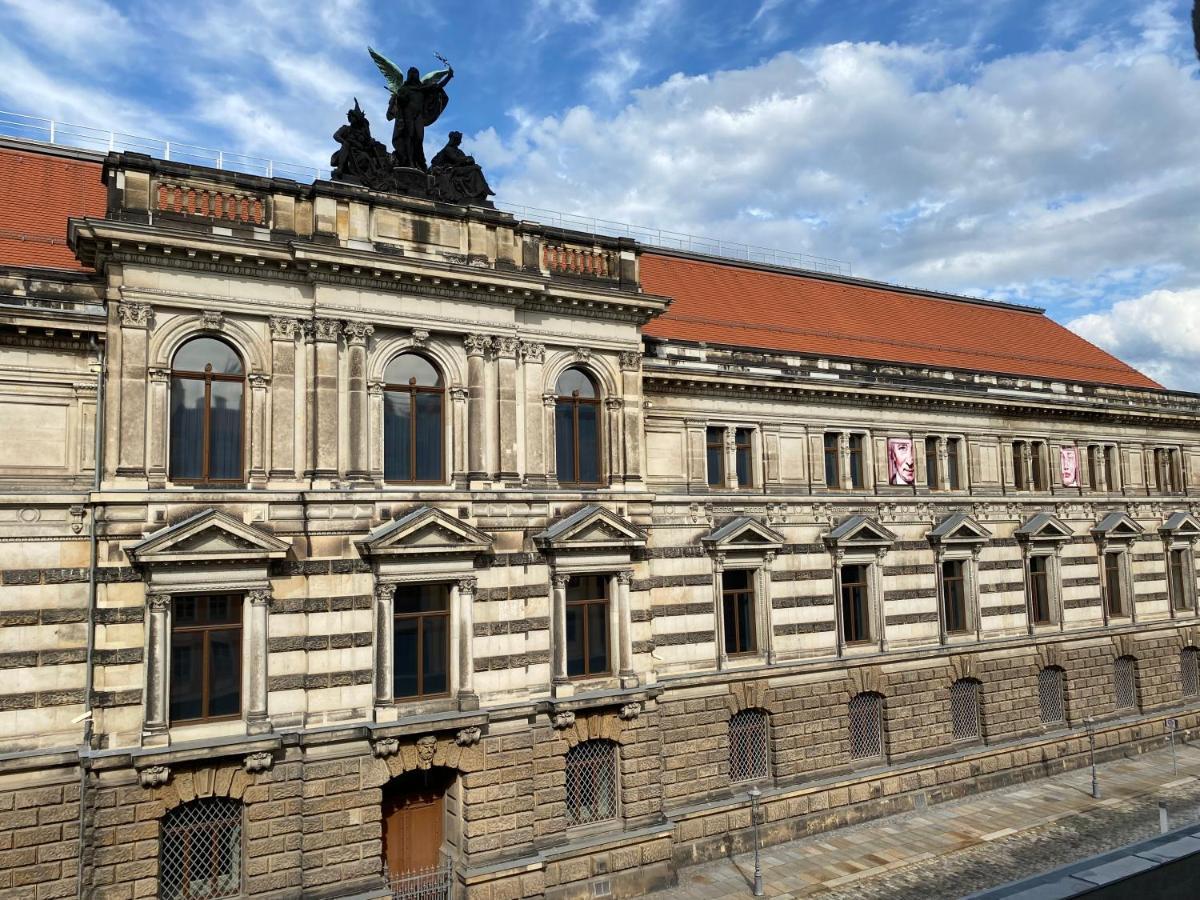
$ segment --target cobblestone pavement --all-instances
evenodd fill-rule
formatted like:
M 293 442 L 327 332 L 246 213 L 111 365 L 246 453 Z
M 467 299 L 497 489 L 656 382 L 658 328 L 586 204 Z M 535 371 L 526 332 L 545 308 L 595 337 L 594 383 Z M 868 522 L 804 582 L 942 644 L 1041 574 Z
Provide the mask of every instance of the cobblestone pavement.
M 1169 749 L 1100 765 L 1101 800 L 1090 797 L 1090 769 L 1083 769 L 765 848 L 761 854 L 766 896 L 781 899 L 818 896 L 825 900 L 934 900 L 954 898 L 1030 876 L 1156 835 L 1159 831 L 1158 801 L 1167 800 L 1172 829 L 1200 818 L 1200 747 L 1178 748 L 1179 774 L 1174 774 Z M 751 895 L 753 854 L 746 854 L 682 870 L 678 887 L 650 895 L 656 900 L 700 900 Z

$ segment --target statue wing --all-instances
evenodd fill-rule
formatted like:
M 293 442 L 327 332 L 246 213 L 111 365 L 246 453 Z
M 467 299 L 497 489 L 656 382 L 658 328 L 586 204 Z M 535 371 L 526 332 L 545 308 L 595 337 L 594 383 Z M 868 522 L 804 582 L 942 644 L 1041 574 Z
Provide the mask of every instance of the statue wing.
M 450 69 L 440 69 L 428 73 L 421 77 L 422 84 L 426 85 L 437 82 L 444 76 L 449 74 Z
M 397 93 L 405 82 L 405 76 L 401 69 L 381 54 L 368 46 L 368 52 L 379 70 L 383 75 L 392 93 Z

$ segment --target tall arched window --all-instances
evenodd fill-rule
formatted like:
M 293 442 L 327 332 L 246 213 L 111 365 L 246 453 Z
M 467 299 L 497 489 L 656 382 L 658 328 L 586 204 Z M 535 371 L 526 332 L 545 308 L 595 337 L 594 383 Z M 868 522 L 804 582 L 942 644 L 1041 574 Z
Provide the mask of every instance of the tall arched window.
M 218 898 L 240 896 L 242 891 L 242 803 L 232 799 L 214 797 L 195 799 L 170 810 L 161 821 L 159 856 L 159 897 L 163 900 L 184 900 L 188 898 Z
M 596 387 L 591 378 L 581 370 L 572 368 L 565 371 L 556 382 L 555 428 L 556 442 L 557 479 L 561 484 L 600 484 L 599 419 L 599 402 Z
M 428 360 L 416 354 L 404 353 L 392 360 L 384 371 L 384 478 L 390 482 L 443 482 L 444 386 L 442 376 Z
M 173 481 L 208 483 L 241 483 L 244 479 L 243 461 L 245 374 L 242 362 L 234 350 L 223 341 L 209 337 L 198 337 L 182 345 L 176 353 L 172 364 L 170 410 L 170 476 Z

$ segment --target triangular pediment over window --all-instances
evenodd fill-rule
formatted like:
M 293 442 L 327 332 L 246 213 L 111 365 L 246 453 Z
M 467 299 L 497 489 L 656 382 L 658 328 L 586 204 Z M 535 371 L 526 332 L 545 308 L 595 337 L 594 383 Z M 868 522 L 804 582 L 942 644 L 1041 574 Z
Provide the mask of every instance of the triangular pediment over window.
M 355 543 L 363 557 L 422 557 L 456 555 L 475 555 L 490 551 L 493 541 L 490 536 L 465 522 L 441 510 L 428 506 L 420 506 L 398 518 L 383 524 Z
M 554 551 L 572 550 L 632 548 L 645 546 L 646 536 L 640 529 L 616 513 L 596 505 L 588 505 L 555 522 L 543 531 L 534 536 L 535 544 L 544 549 Z
M 784 537 L 773 529 L 752 517 L 743 515 L 734 518 L 715 529 L 701 539 L 703 544 L 712 550 L 779 551 L 785 542 Z
M 1140 536 L 1144 531 L 1143 527 L 1133 520 L 1124 511 L 1114 510 L 1105 515 L 1091 530 L 1094 535 L 1110 540 L 1131 540 Z
M 945 546 L 976 546 L 987 542 L 992 536 L 992 532 L 964 512 L 955 512 L 942 519 L 928 534 L 928 539 L 933 543 Z
M 827 544 L 840 549 L 863 548 L 879 549 L 891 546 L 898 539 L 895 534 L 868 516 L 856 514 L 848 517 L 831 530 L 824 538 Z
M 1159 529 L 1161 533 L 1180 539 L 1189 539 L 1200 538 L 1200 520 L 1187 511 L 1177 511 L 1169 516 Z
M 1067 541 L 1073 537 L 1073 530 L 1050 512 L 1040 512 L 1031 517 L 1014 532 L 1014 536 L 1019 540 L 1041 542 Z
M 267 560 L 284 558 L 290 549 L 290 544 L 262 530 L 215 509 L 208 509 L 155 532 L 125 551 L 134 564 L 145 565 L 214 562 L 260 562 L 265 564 Z

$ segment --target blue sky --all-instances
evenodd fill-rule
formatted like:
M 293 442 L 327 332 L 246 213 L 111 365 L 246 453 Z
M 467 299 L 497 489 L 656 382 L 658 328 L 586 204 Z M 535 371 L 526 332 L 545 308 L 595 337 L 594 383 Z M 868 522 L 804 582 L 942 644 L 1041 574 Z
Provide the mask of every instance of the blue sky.
M 327 165 L 332 133 L 357 95 L 384 141 L 386 90 L 364 49 L 368 42 L 403 66 L 437 67 L 436 50 L 456 67 L 449 108 L 427 137 L 428 154 L 455 128 L 485 167 L 501 200 L 843 259 L 866 277 L 1035 304 L 1171 386 L 1200 391 L 1200 254 L 1196 254 L 1200 182 L 1200 89 L 1185 0 L 1155 2 L 919 0 L 700 2 L 696 0 L 543 0 L 476 2 L 121 2 L 114 0 L 0 0 L 0 57 L 6 60 L 0 108 L 311 165 Z

